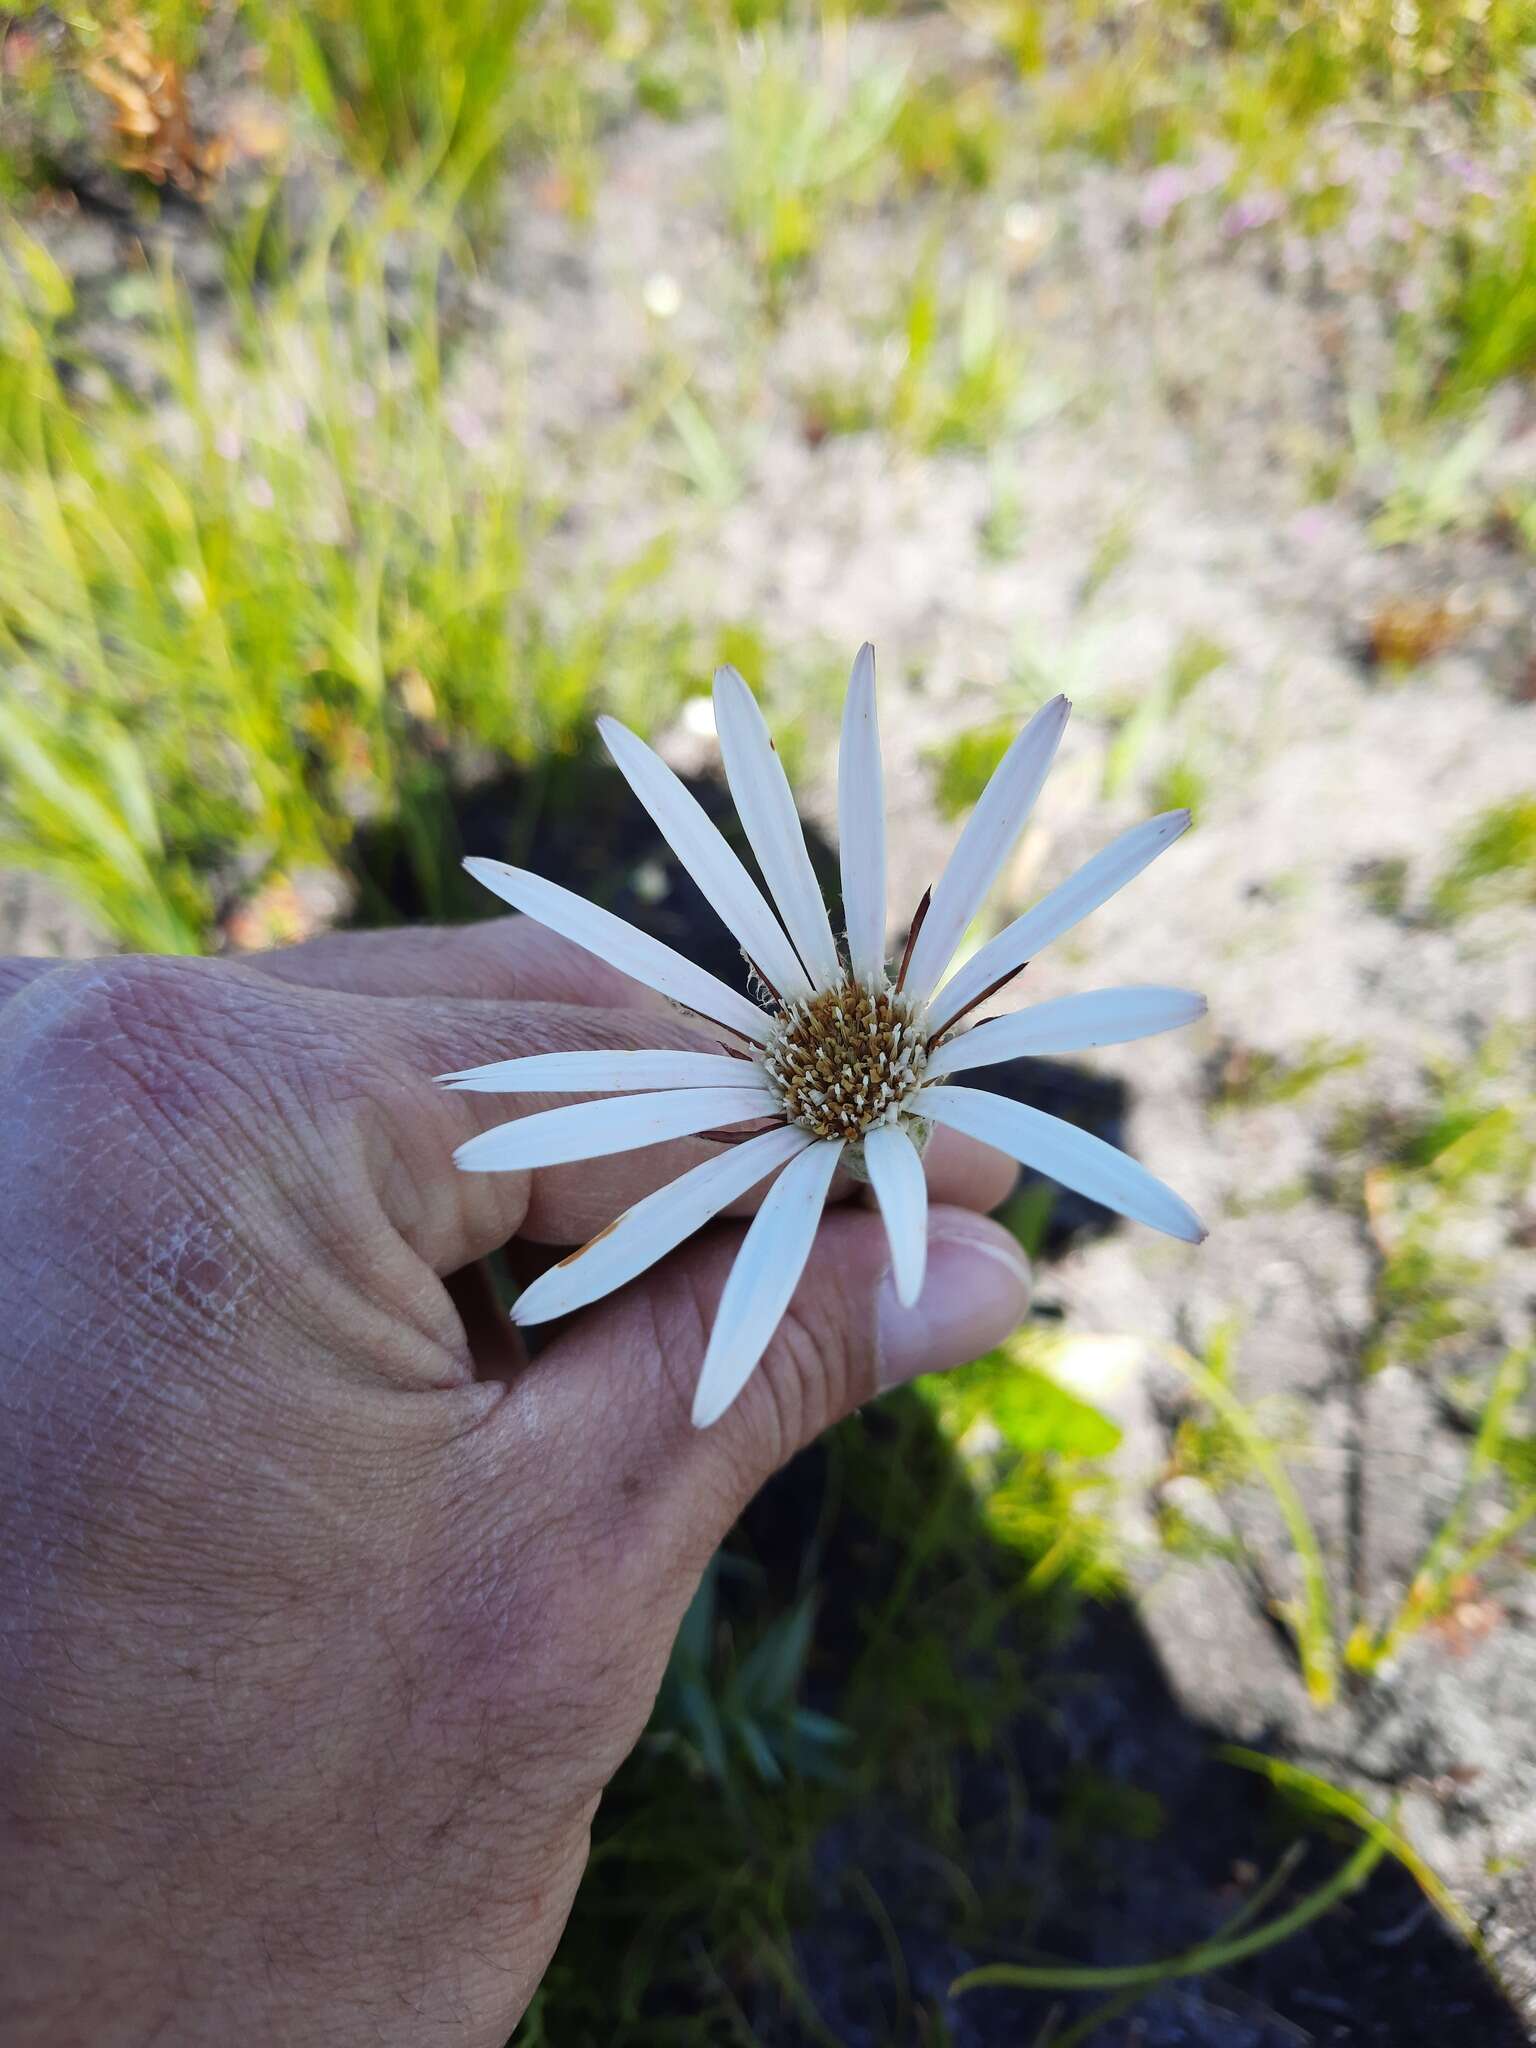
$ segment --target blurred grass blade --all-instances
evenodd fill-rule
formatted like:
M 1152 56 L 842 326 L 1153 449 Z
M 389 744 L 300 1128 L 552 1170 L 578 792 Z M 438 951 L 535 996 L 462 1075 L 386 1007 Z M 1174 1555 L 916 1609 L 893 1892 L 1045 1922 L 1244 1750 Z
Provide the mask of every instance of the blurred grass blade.
M 1222 1970 L 1291 1938 L 1363 1886 L 1387 1852 L 1387 1843 L 1374 1834 L 1366 1838 L 1332 1877 L 1284 1913 L 1250 1932 L 1209 1941 L 1160 1962 L 1114 1967 L 1035 1966 L 1008 1964 L 988 1965 L 966 1973 L 950 1984 L 951 1997 L 987 1987 L 1068 1991 L 1111 1990 L 1154 1985 Z
M 1263 1753 L 1225 1744 L 1218 1752 L 1224 1761 L 1267 1777 L 1278 1788 L 1319 1811 L 1335 1816 L 1364 1832 L 1368 1840 L 1398 1861 L 1419 1885 L 1439 1913 L 1452 1925 L 1483 1961 L 1487 1960 L 1479 1930 L 1425 1861 L 1398 1830 L 1378 1817 L 1354 1794 L 1299 1767 Z
M 1339 1650 L 1326 1565 L 1313 1524 L 1281 1460 L 1225 1380 L 1180 1346 L 1167 1345 L 1163 1352 L 1218 1414 L 1237 1439 L 1258 1476 L 1269 1489 L 1282 1516 L 1296 1554 L 1303 1581 L 1303 1599 L 1298 1611 L 1289 1602 L 1280 1607 L 1296 1642 L 1308 1694 L 1321 1706 L 1332 1701 L 1337 1693 Z

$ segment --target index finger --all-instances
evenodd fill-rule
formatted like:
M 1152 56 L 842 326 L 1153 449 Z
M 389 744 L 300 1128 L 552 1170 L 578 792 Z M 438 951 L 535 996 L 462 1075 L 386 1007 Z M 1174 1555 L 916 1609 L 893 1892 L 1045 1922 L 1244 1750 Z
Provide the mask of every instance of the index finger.
M 292 984 L 336 993 L 391 997 L 485 998 L 572 1004 L 592 1011 L 590 1044 L 603 1044 L 602 1011 L 628 1011 L 618 1043 L 635 1044 L 638 1019 L 649 1010 L 671 1027 L 654 1038 L 656 1044 L 689 1043 L 689 1025 L 702 1034 L 694 1043 L 713 1042 L 707 1021 L 682 1017 L 665 999 L 573 942 L 519 914 L 457 926 L 331 934 L 296 947 L 250 957 L 241 964 Z M 630 1203 L 711 1153 L 708 1143 L 687 1139 L 632 1154 L 542 1172 L 523 1229 L 547 1244 L 570 1245 L 610 1223 Z M 932 1199 L 984 1211 L 1004 1200 L 1017 1177 L 1016 1162 L 969 1137 L 941 1128 L 936 1130 L 924 1161 Z M 498 1116 L 482 1101 L 488 1123 L 513 1118 L 536 1106 L 526 1099 L 500 1098 L 505 1105 Z M 731 1203 L 728 1215 L 750 1215 L 760 1196 L 756 1192 Z M 830 1195 L 844 1200 L 857 1185 L 840 1172 Z
M 389 998 L 425 996 L 542 1001 L 673 1014 L 671 1006 L 639 982 L 559 934 L 520 915 L 501 915 L 466 924 L 330 933 L 292 947 L 238 957 L 237 964 L 288 983 L 331 992 Z
M 382 1198 L 395 1226 L 440 1273 L 451 1272 L 515 1236 L 569 1248 L 602 1231 L 635 1202 L 720 1152 L 719 1143 L 694 1134 L 716 1117 L 676 1126 L 677 1136 L 608 1149 L 600 1144 L 597 1156 L 494 1171 L 466 1170 L 454 1165 L 454 1153 L 469 1138 L 579 1099 L 598 1107 L 612 1089 L 579 1098 L 560 1092 L 503 1095 L 444 1090 L 432 1077 L 509 1057 L 597 1048 L 670 1047 L 710 1049 L 714 1043 L 698 1018 L 540 1002 L 518 1004 L 422 997 L 392 1003 L 316 991 L 314 1021 L 326 1020 L 331 1047 L 327 1062 L 349 1087 L 361 1080 L 389 1139 L 380 1156 Z M 984 1210 L 1003 1198 L 1017 1173 L 1014 1162 L 962 1136 L 936 1133 L 926 1163 L 932 1197 Z M 748 1189 L 731 1213 L 754 1206 Z M 853 1182 L 841 1176 L 840 1194 L 851 1193 Z M 754 1121 L 746 1114 L 725 1123 Z

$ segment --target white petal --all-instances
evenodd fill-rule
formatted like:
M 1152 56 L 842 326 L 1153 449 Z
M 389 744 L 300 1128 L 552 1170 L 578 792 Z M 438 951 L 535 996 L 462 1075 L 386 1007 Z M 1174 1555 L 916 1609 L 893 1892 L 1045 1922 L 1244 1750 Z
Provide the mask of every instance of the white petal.
M 517 1057 L 437 1077 L 444 1086 L 466 1092 L 622 1093 L 626 1091 L 750 1085 L 756 1076 L 754 1064 L 728 1055 L 681 1049 L 636 1050 L 624 1049 L 590 1049 Z
M 713 975 L 620 918 L 568 890 L 535 874 L 490 859 L 471 857 L 463 865 L 473 877 L 513 907 L 686 1008 L 757 1042 L 763 1041 L 769 1021 L 761 1009 Z
M 1042 1002 L 1017 1013 L 984 1022 L 938 1048 L 928 1059 L 926 1072 L 929 1079 L 1021 1057 L 1066 1053 L 1103 1045 L 1123 1043 L 1186 1025 L 1206 1012 L 1206 998 L 1189 991 L 1165 987 L 1134 987 L 1090 992 Z
M 779 1103 L 765 1085 L 723 1088 L 688 1088 L 563 1106 L 531 1114 L 480 1133 L 457 1148 L 453 1158 L 460 1169 L 480 1171 L 524 1170 L 606 1156 L 782 1112 Z
M 1124 1152 L 1062 1120 L 1002 1096 L 966 1087 L 941 1085 L 920 1090 L 910 1104 L 912 1111 L 992 1146 L 1112 1210 L 1185 1241 L 1199 1242 L 1207 1233 L 1186 1202 Z
M 733 933 L 754 964 L 787 1001 L 810 994 L 810 983 L 783 929 L 747 871 L 698 802 L 657 754 L 619 721 L 607 716 L 598 719 L 599 732 L 618 768 L 712 908 Z
M 639 1201 L 583 1247 L 540 1276 L 522 1294 L 512 1309 L 512 1321 L 527 1326 L 572 1312 L 617 1289 L 647 1269 L 697 1231 L 728 1204 L 815 1142 L 802 1130 L 791 1126 L 769 1131 L 730 1147 Z
M 758 704 L 740 674 L 728 665 L 717 672 L 714 684 L 715 720 L 729 787 L 744 830 L 794 946 L 813 980 L 822 987 L 840 980 L 840 965 L 830 922 L 808 853 L 789 782 Z
M 971 957 L 934 998 L 930 1013 L 935 1019 L 950 1020 L 974 1003 L 984 992 L 1020 967 L 1123 887 L 1189 827 L 1190 813 L 1182 810 L 1165 813 L 1126 831 Z
M 809 1258 L 826 1195 L 843 1149 L 842 1141 L 816 1141 L 790 1162 L 770 1188 L 738 1251 L 720 1301 L 694 1399 L 692 1418 L 696 1427 L 709 1427 L 732 1404 L 761 1358 L 781 1320 Z
M 903 988 L 916 1001 L 930 996 L 1022 830 L 1052 764 L 1071 709 L 1066 696 L 1057 696 L 1045 705 L 1014 740 L 983 791 L 938 882 L 911 955 Z
M 865 1165 L 882 1214 L 891 1251 L 893 1274 L 899 1301 L 908 1307 L 917 1300 L 923 1286 L 927 1249 L 927 1187 L 920 1157 L 910 1138 L 898 1126 L 888 1125 L 871 1129 L 863 1139 Z
M 886 927 L 886 850 L 882 760 L 876 709 L 874 652 L 866 642 L 854 662 L 842 721 L 838 781 L 838 821 L 844 918 L 854 976 L 867 983 L 878 979 L 884 972 Z

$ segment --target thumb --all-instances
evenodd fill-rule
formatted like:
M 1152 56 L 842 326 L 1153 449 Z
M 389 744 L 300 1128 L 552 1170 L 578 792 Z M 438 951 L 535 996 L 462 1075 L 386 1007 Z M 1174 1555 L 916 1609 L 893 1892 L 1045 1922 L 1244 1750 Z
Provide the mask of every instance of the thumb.
M 778 1467 L 826 1428 L 881 1391 L 921 1375 L 965 1364 L 1001 1342 L 1023 1318 L 1029 1302 L 1029 1271 L 1015 1240 L 1000 1225 L 968 1209 L 937 1204 L 929 1211 L 926 1280 L 915 1304 L 902 1306 L 893 1282 L 884 1225 L 872 1209 L 827 1211 L 810 1260 L 775 1336 L 737 1401 L 715 1425 L 697 1430 L 690 1419 L 696 1382 L 718 1302 L 744 1233 L 732 1225 L 712 1230 L 607 1303 L 593 1307 L 540 1354 L 526 1388 L 547 1424 L 570 1417 L 584 1470 L 609 1505 L 626 1502 L 627 1541 L 656 1547 L 652 1568 L 697 1570 L 747 1502 Z

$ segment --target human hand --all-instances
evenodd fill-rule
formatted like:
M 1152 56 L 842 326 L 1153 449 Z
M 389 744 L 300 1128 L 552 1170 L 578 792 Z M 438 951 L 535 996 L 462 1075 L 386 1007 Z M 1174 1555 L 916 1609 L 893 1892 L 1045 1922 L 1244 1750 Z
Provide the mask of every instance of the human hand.
M 1028 1281 L 1010 1237 L 979 1214 L 1007 1191 L 1012 1163 L 946 1131 L 932 1144 L 929 1281 L 915 1309 L 896 1304 L 880 1219 L 855 1201 L 830 1209 L 788 1316 L 744 1395 L 713 1430 L 690 1427 L 693 1382 L 740 1227 L 725 1223 L 562 1327 L 530 1364 L 475 1264 L 496 1248 L 576 1244 L 708 1149 L 699 1139 L 537 1174 L 456 1175 L 454 1145 L 510 1113 L 506 1100 L 439 1091 L 431 1075 L 506 1055 L 595 1044 L 695 1044 L 699 1036 L 638 986 L 520 918 L 484 927 L 336 938 L 253 961 L 0 962 L 0 1885 L 8 1943 L 0 2032 L 15 2044 L 195 2043 L 240 2035 L 277 2044 L 503 2042 L 548 1964 L 580 1876 L 600 1791 L 642 1731 L 681 1615 L 711 1551 L 759 1484 L 790 1454 L 882 1386 L 964 1361 L 998 1342 L 1024 1313 Z

